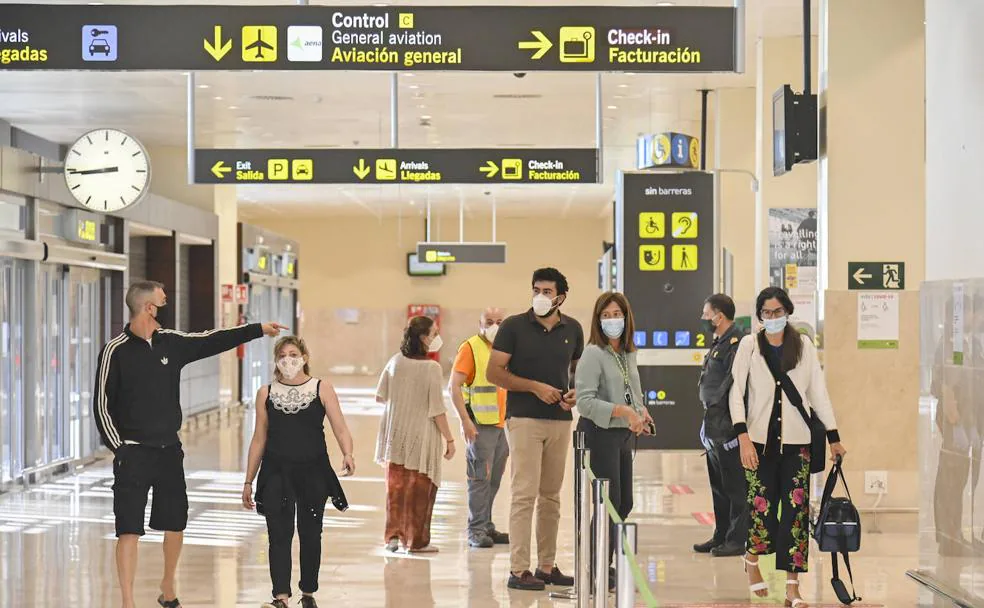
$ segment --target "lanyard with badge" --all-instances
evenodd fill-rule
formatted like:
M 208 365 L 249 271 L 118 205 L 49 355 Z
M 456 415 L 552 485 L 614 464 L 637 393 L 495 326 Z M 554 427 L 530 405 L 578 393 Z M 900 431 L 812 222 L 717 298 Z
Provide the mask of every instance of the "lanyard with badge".
M 625 403 L 634 409 L 637 409 L 633 402 L 631 386 L 628 366 L 625 355 L 617 352 L 609 345 L 608 351 L 614 358 L 623 380 L 624 394 Z

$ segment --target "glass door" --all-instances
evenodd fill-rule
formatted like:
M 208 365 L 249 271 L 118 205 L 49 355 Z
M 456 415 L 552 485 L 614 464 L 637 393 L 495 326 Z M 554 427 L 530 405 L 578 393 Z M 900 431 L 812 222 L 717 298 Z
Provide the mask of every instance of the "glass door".
M 24 468 L 23 437 L 24 372 L 23 367 L 24 339 L 24 320 L 23 297 L 25 278 L 25 262 L 0 258 L 0 486 L 9 483 L 20 477 Z
M 101 279 L 100 272 L 96 270 L 72 267 L 68 276 L 69 307 L 67 372 L 70 409 L 67 413 L 72 422 L 73 458 L 84 459 L 90 457 L 99 448 L 99 435 L 92 419 L 92 396 L 99 350 L 104 339 L 103 331 L 103 299 L 104 283 Z
M 271 347 L 267 340 L 255 340 L 246 344 L 243 362 L 242 393 L 242 399 L 247 403 L 251 403 L 260 387 L 270 382 L 271 374 L 273 365 Z M 274 314 L 274 290 L 264 285 L 250 284 L 246 317 L 246 323 L 261 323 L 270 321 L 276 318 Z
M 281 288 L 277 290 L 279 295 L 279 303 L 277 313 L 277 322 L 289 328 L 291 328 L 285 333 L 291 335 L 296 335 L 297 329 L 295 326 L 295 290 L 286 288 Z
M 34 420 L 36 441 L 39 446 L 37 466 L 72 458 L 74 454 L 72 447 L 71 423 L 69 413 L 72 406 L 66 394 L 67 379 L 64 371 L 68 346 L 66 336 L 66 272 L 63 266 L 41 264 L 38 277 L 40 340 L 37 413 Z

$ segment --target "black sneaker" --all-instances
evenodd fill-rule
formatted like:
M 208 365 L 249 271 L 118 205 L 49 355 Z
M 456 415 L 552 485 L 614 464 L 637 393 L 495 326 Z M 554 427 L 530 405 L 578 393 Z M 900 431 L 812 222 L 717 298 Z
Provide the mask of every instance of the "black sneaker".
M 706 542 L 698 544 L 693 545 L 693 550 L 698 553 L 706 554 L 711 552 L 714 548 L 719 546 L 723 544 L 723 542 L 718 541 L 712 538 L 712 539 Z
M 512 589 L 528 591 L 542 591 L 546 588 L 544 581 L 534 576 L 529 570 L 522 572 L 518 577 L 515 573 L 510 573 L 507 586 Z
M 715 547 L 711 551 L 711 555 L 714 557 L 731 557 L 740 556 L 745 553 L 745 545 L 726 543 Z
M 302 608 L 318 608 L 317 603 L 313 596 L 302 596 L 300 602 Z
M 546 584 L 555 586 L 572 587 L 574 584 L 574 578 L 563 574 L 557 566 L 554 566 L 551 572 L 547 573 L 538 569 L 535 574 L 535 577 L 541 580 Z
M 495 545 L 506 545 L 510 544 L 510 538 L 508 533 L 500 532 L 496 530 L 492 530 L 488 535 Z
M 486 535 L 482 535 L 480 536 L 471 536 L 469 539 L 469 546 L 473 548 L 490 548 L 494 547 L 493 539 Z
M 289 608 L 286 602 L 279 599 L 275 599 L 271 601 L 263 604 L 261 608 Z

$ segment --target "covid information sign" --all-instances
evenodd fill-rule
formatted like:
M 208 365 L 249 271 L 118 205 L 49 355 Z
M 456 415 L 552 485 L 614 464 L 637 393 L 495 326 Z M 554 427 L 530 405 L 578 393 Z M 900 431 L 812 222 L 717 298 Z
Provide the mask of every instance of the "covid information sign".
M 713 175 L 698 171 L 677 172 L 629 172 L 620 175 L 616 203 L 616 243 L 618 254 L 618 287 L 632 303 L 636 326 L 633 340 L 639 351 L 638 359 L 645 403 L 656 423 L 657 435 L 640 439 L 639 447 L 651 449 L 701 449 L 699 431 L 704 412 L 697 391 L 700 369 L 712 337 L 702 332 L 700 321 L 703 301 L 714 291 L 715 264 L 714 235 L 715 229 Z
M 730 72 L 735 70 L 736 11 L 733 7 L 507 6 L 335 6 L 105 5 L 3 4 L 0 21 L 0 70 L 215 70 L 506 71 Z

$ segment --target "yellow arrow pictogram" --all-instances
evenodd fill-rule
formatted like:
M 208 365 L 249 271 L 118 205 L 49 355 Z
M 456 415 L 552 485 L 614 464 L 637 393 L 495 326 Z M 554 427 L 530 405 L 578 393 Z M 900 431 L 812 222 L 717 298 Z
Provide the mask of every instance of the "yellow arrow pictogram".
M 366 176 L 370 173 L 371 169 L 370 167 L 366 165 L 365 160 L 360 158 L 358 166 L 353 167 L 353 171 L 356 176 L 361 180 L 365 179 Z
M 518 48 L 522 50 L 536 50 L 531 58 L 535 60 L 540 59 L 552 48 L 553 44 L 540 30 L 532 30 L 531 33 L 536 39 L 536 41 L 523 41 L 518 43 Z
M 213 175 L 220 179 L 224 179 L 225 176 L 232 171 L 231 167 L 226 167 L 223 160 L 219 160 L 211 167 L 211 171 Z
M 220 61 L 232 48 L 232 39 L 222 42 L 222 25 L 214 25 L 214 44 L 207 39 L 204 40 L 204 48 L 216 61 Z
M 491 161 L 487 161 L 485 166 L 480 167 L 479 171 L 485 174 L 488 179 L 492 179 L 498 174 L 499 168 L 495 162 Z

